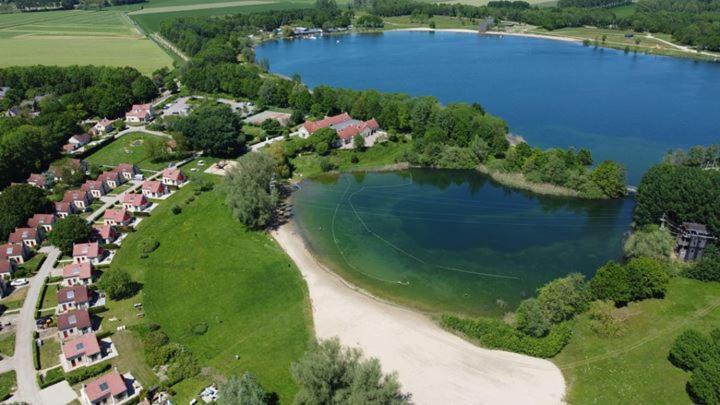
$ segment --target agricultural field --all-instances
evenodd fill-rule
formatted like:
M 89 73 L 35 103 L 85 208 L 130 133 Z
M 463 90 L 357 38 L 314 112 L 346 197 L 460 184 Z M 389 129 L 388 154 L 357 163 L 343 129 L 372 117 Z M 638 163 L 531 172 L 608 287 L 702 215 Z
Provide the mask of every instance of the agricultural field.
M 195 195 L 192 182 L 154 210 L 124 242 L 111 267 L 127 270 L 143 289 L 130 299 L 109 302 L 109 311 L 103 315 L 107 327 L 116 327 L 107 320 L 114 317 L 123 325 L 158 323 L 171 340 L 187 346 L 198 360 L 204 371 L 200 376 L 182 382 L 174 387 L 177 403 L 185 403 L 215 379 L 251 371 L 267 390 L 278 394 L 282 402 L 290 402 L 297 389 L 290 375 L 289 366 L 304 353 L 313 336 L 309 302 L 305 284 L 294 264 L 267 234 L 247 230 L 232 217 L 224 202 L 224 195 L 219 184 L 211 191 Z M 141 243 L 149 238 L 159 242 L 159 247 L 146 258 L 141 258 Z M 122 342 L 124 347 L 134 347 L 132 364 L 143 360 L 139 339 Z M 193 181 L 209 179 L 218 183 L 218 177 L 193 172 L 186 168 Z M 182 212 L 176 215 L 171 210 L 176 203 L 183 205 Z M 208 328 L 202 333 L 196 333 L 194 327 L 202 323 Z M 134 308 L 135 303 L 142 303 L 142 309 Z
M 149 139 L 164 139 L 157 136 L 141 132 L 133 132 L 123 136 L 100 149 L 86 158 L 85 160 L 92 164 L 100 166 L 116 166 L 121 163 L 131 163 L 137 165 L 140 169 L 145 170 L 157 171 L 162 169 L 167 166 L 167 163 L 157 163 L 151 162 L 148 158 L 144 143 Z
M 667 358 L 674 339 L 685 329 L 691 327 L 706 333 L 720 325 L 720 283 L 703 282 L 676 277 L 671 280 L 665 299 L 652 299 L 630 304 L 621 310 L 624 321 L 625 333 L 618 337 L 600 337 L 591 330 L 587 312 L 576 321 L 571 342 L 553 361 L 561 368 L 569 386 L 567 397 L 569 403 L 617 404 L 622 403 L 656 403 L 660 397 L 663 403 L 690 404 L 690 399 L 684 388 L 689 374 L 672 365 Z
M 0 67 L 19 65 L 30 65 L 39 64 L 67 66 L 92 64 L 114 66 L 131 66 L 147 74 L 161 67 L 172 65 L 172 59 L 158 46 L 139 32 L 125 14 L 115 11 L 87 11 L 73 10 L 30 13 L 0 14 Z

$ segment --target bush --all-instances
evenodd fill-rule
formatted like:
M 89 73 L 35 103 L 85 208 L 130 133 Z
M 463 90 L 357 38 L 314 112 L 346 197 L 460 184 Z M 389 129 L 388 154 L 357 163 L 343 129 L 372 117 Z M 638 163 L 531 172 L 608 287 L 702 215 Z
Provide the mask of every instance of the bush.
M 693 372 L 688 383 L 688 390 L 695 403 L 702 404 L 716 404 L 720 403 L 720 359 L 715 358 L 703 363 L 697 368 Z
M 533 298 L 522 301 L 516 312 L 516 319 L 517 329 L 533 337 L 541 337 L 546 335 L 550 329 L 551 324 L 546 313 L 538 300 Z
M 546 336 L 541 338 L 535 338 L 515 329 L 499 320 L 493 319 L 464 319 L 449 315 L 443 315 L 441 321 L 443 327 L 460 332 L 471 338 L 477 339 L 481 345 L 485 347 L 510 351 L 542 358 L 549 358 L 558 354 L 569 342 L 572 335 L 572 329 L 568 323 L 555 324 Z
M 40 388 L 45 388 L 55 384 L 66 379 L 66 376 L 61 367 L 57 367 L 47 371 L 44 377 L 38 376 Z
M 95 306 L 88 309 L 89 314 L 99 314 L 108 311 L 108 309 L 106 306 L 102 305 L 100 306 Z
M 611 261 L 599 268 L 594 276 L 590 281 L 590 290 L 593 297 L 599 300 L 610 300 L 616 303 L 616 305 L 626 304 L 630 299 L 630 287 L 628 281 L 627 271 L 625 267 L 615 262 Z
M 720 248 L 712 243 L 706 247 L 702 257 L 694 266 L 686 270 L 685 275 L 689 278 L 705 281 L 720 281 Z
M 61 276 L 49 276 L 47 280 L 48 283 L 55 283 L 63 281 L 63 277 Z
M 182 212 L 182 208 L 180 206 L 176 205 L 175 205 L 171 208 L 171 212 L 176 215 L 180 214 Z
M 191 332 L 195 335 L 203 335 L 207 332 L 208 328 L 208 324 L 206 323 L 201 323 L 194 325 L 191 330 Z
M 103 331 L 96 333 L 97 340 L 98 339 L 104 339 L 112 336 L 115 333 L 111 330 L 103 330 Z
M 631 258 L 636 257 L 648 257 L 656 259 L 668 259 L 671 257 L 675 242 L 670 232 L 666 229 L 661 229 L 656 225 L 649 225 L 637 230 L 630 235 L 624 245 L 624 251 L 626 256 Z
M 541 287 L 538 291 L 538 299 L 539 303 L 547 315 L 550 322 L 554 323 L 558 323 L 572 318 L 576 315 L 586 310 L 589 300 L 589 294 L 587 290 L 587 286 L 584 280 L 584 276 L 578 273 L 574 273 L 565 277 L 554 280 Z
M 351 157 L 350 161 L 354 164 L 359 163 L 359 159 L 357 155 L 353 154 Z
M 152 238 L 144 238 L 140 243 L 140 249 L 141 253 L 149 254 L 150 253 L 154 251 L 159 247 L 160 243 L 156 239 Z
M 694 329 L 687 329 L 678 336 L 671 347 L 669 354 L 669 360 L 676 366 L 682 369 L 690 371 L 695 369 L 702 363 L 708 360 L 712 352 L 716 350 L 712 341 L 700 332 Z
M 166 351 L 162 348 L 169 344 L 169 338 L 165 333 L 159 330 L 153 330 L 144 337 L 143 342 L 146 363 L 151 367 L 153 367 L 164 364 L 167 360 Z
M 134 291 L 134 284 L 128 272 L 119 268 L 112 268 L 105 272 L 104 272 L 98 284 L 101 289 L 105 292 L 110 299 L 116 300 L 130 297 Z
M 334 165 L 326 158 L 323 158 L 319 160 L 319 162 L 320 168 L 322 172 L 328 172 L 334 169 Z
M 604 337 L 614 337 L 621 336 L 625 330 L 621 320 L 616 315 L 616 309 L 613 302 L 609 301 L 595 301 L 590 304 L 588 312 L 591 329 L 598 335 Z
M 40 357 L 39 348 L 35 340 L 32 341 L 33 349 L 33 358 L 34 366 L 35 370 L 40 370 Z
M 659 262 L 651 258 L 643 257 L 632 259 L 626 266 L 629 285 L 630 285 L 630 292 L 631 300 L 640 300 L 650 298 L 660 298 L 664 297 L 669 281 L 669 277 L 663 265 Z
M 70 385 L 73 385 L 97 376 L 111 369 L 111 362 L 102 362 L 104 363 L 97 364 L 90 366 L 81 368 L 70 372 L 65 375 L 66 379 Z

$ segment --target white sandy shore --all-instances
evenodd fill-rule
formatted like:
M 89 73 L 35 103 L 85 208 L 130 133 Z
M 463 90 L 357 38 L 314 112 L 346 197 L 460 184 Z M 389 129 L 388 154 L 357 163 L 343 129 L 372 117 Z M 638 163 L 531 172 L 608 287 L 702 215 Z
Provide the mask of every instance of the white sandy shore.
M 404 391 L 412 393 L 414 404 L 562 404 L 566 384 L 559 369 L 549 361 L 512 353 L 480 348 L 442 329 L 426 316 L 376 299 L 350 286 L 315 260 L 291 223 L 272 233 L 274 238 L 294 261 L 307 281 L 317 338 L 327 338 L 337 336 L 344 345 L 360 347 L 366 355 L 378 358 L 386 372 L 397 371 Z
M 494 31 L 487 31 L 483 33 L 479 33 L 477 30 L 465 29 L 434 29 L 422 27 L 418 27 L 416 28 L 411 28 L 393 29 L 388 31 L 408 31 L 431 32 L 445 32 L 464 33 L 480 35 L 510 36 L 526 37 L 542 39 L 555 40 L 569 42 L 582 42 L 580 39 L 568 37 L 547 35 L 526 33 Z

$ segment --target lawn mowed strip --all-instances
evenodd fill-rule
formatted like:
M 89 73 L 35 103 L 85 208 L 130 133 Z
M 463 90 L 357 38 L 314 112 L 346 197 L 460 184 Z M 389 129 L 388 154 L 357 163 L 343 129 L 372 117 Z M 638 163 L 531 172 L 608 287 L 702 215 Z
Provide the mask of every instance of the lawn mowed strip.
M 172 60 L 163 50 L 136 30 L 127 16 L 117 11 L 94 11 L 70 10 L 68 11 L 51 11 L 39 13 L 24 13 L 0 14 L 0 67 L 34 65 L 38 64 L 66 66 L 73 65 L 133 66 L 146 75 L 163 66 L 172 66 Z
M 303 354 L 312 338 L 312 325 L 306 286 L 295 266 L 273 240 L 263 233 L 248 231 L 232 217 L 224 202 L 224 196 L 218 184 L 213 190 L 194 197 L 194 201 L 188 202 L 193 193 L 192 183 L 164 202 L 138 226 L 138 230 L 127 237 L 111 266 L 127 270 L 135 280 L 143 284 L 143 290 L 136 296 L 122 301 L 109 303 L 110 311 L 102 315 L 106 319 L 117 317 L 120 324 L 129 325 L 145 322 L 158 323 L 172 340 L 187 346 L 204 367 L 209 367 L 210 375 L 241 375 L 246 371 L 253 373 L 267 390 L 276 392 L 284 403 L 291 401 L 297 389 L 290 375 L 290 364 Z M 178 402 L 183 402 L 210 382 L 211 378 L 199 377 L 178 384 Z M 157 240 L 160 246 L 146 258 L 141 260 L 140 243 L 149 238 Z M 192 328 L 200 324 L 208 324 L 205 334 L 194 334 Z M 145 316 L 141 319 L 132 304 L 143 302 Z M 174 215 L 170 209 L 181 202 L 184 206 L 180 214 Z M 210 179 L 210 175 L 192 174 L 193 178 Z
M 85 160 L 90 163 L 102 166 L 116 166 L 121 163 L 129 163 L 136 164 L 140 169 L 157 171 L 167 166 L 167 163 L 154 163 L 148 158 L 145 146 L 145 142 L 149 139 L 164 139 L 157 136 L 141 132 L 132 132 L 121 137 L 106 145 L 86 158 Z
M 576 322 L 571 342 L 553 361 L 562 369 L 568 384 L 567 403 L 586 404 L 656 403 L 691 404 L 690 398 L 684 389 L 689 374 L 672 365 L 668 359 L 669 350 L 675 339 L 684 329 L 692 327 L 706 333 L 720 325 L 720 283 L 707 283 L 676 277 L 671 280 L 667 296 L 663 299 L 653 299 L 631 304 L 627 307 L 626 333 L 619 337 L 600 337 L 591 330 L 587 313 L 580 316 Z

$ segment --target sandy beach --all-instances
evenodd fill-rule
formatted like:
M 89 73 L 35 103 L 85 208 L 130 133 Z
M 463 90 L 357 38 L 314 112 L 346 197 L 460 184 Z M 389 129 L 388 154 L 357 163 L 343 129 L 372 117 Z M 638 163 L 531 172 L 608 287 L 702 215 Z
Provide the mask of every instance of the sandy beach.
M 422 27 L 416 28 L 409 28 L 393 29 L 389 31 L 408 31 L 431 32 L 445 32 L 464 33 L 480 35 L 509 36 L 513 36 L 533 38 L 542 39 L 555 40 L 567 42 L 582 42 L 580 39 L 568 37 L 525 33 L 514 32 L 492 31 L 487 31 L 483 33 L 479 33 L 477 30 L 465 29 L 434 29 Z
M 303 240 L 290 222 L 272 233 L 279 244 L 296 263 L 308 285 L 317 338 L 338 337 L 344 345 L 360 347 L 366 355 L 378 358 L 385 372 L 397 371 L 404 391 L 412 393 L 414 403 L 421 404 L 562 404 L 566 384 L 559 369 L 549 361 L 512 353 L 480 348 L 442 329 L 433 321 L 424 315 L 376 299 L 350 285 L 320 264 L 305 247 Z

